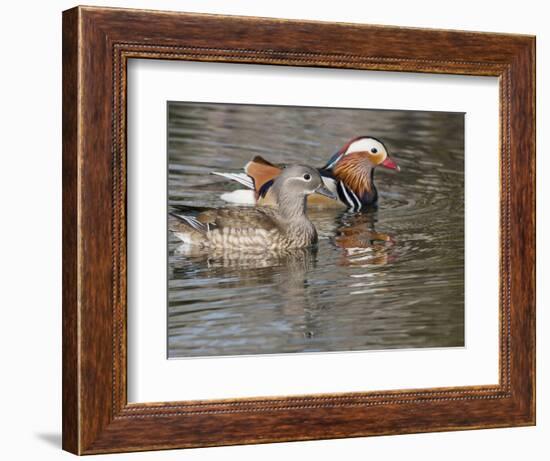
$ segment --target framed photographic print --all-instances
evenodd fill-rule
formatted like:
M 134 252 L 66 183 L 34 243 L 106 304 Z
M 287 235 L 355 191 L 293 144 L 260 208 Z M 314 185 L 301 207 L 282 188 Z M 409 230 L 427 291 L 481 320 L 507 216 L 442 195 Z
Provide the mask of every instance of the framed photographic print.
M 531 425 L 535 424 L 535 39 L 528 36 L 87 7 L 79 7 L 63 12 L 63 447 L 70 452 L 84 454 Z

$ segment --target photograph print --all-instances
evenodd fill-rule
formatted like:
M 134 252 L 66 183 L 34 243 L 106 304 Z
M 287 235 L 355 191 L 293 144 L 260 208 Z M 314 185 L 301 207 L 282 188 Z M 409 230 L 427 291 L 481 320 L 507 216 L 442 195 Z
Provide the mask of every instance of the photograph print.
M 169 101 L 167 105 L 168 231 L 168 358 L 211 357 L 406 349 L 464 347 L 464 113 L 423 111 L 282 106 Z

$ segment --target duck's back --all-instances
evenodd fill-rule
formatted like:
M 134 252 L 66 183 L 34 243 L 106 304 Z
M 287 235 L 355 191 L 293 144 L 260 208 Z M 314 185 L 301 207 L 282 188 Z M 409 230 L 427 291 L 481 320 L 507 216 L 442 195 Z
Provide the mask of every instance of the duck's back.
M 284 228 L 278 218 L 276 210 L 265 208 L 232 208 L 228 209 L 212 210 L 200 214 L 197 219 L 208 227 L 209 231 L 206 235 L 207 245 L 211 247 L 230 249 L 246 249 L 250 251 L 261 251 L 267 249 L 287 248 L 291 245 L 287 240 L 287 236 Z
M 233 208 L 214 209 L 205 211 L 199 214 L 196 218 L 202 223 L 212 225 L 219 229 L 233 229 L 256 228 L 261 228 L 265 230 L 270 230 L 278 227 L 278 223 L 277 219 L 278 215 L 275 209 L 260 207 L 255 208 L 249 207 L 231 207 Z

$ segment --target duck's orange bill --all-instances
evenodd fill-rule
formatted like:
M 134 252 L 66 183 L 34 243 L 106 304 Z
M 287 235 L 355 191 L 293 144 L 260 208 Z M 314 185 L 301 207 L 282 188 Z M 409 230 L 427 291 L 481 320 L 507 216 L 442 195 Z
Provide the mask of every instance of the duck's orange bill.
M 386 158 L 380 165 L 386 168 L 398 171 L 400 171 L 400 167 L 389 157 L 386 157 Z

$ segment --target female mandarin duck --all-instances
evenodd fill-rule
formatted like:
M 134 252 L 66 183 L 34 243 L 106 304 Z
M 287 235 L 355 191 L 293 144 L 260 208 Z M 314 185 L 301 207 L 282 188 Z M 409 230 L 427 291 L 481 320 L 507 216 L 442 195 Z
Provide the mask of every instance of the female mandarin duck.
M 294 165 L 281 170 L 274 179 L 270 188 L 270 196 L 275 207 L 237 207 L 205 211 L 195 217 L 172 214 L 175 219 L 170 221 L 170 230 L 185 243 L 211 249 L 259 251 L 274 250 L 281 250 L 306 247 L 317 242 L 317 231 L 306 215 L 306 197 L 314 193 L 331 198 L 335 196 L 324 185 L 323 180 L 317 170 L 308 166 Z
M 374 181 L 374 169 L 379 166 L 398 171 L 399 167 L 389 156 L 387 149 L 381 141 L 372 137 L 363 136 L 352 139 L 348 142 L 331 157 L 327 164 L 318 170 L 321 175 L 326 188 L 335 195 L 334 200 L 318 194 L 313 194 L 307 199 L 310 205 L 325 207 L 345 207 L 353 211 L 357 211 L 377 205 L 378 194 Z M 236 191 L 222 195 L 222 199 L 230 202 L 248 204 L 273 205 L 274 199 L 272 190 L 274 179 L 281 173 L 281 168 L 265 160 L 261 156 L 256 156 L 244 167 L 245 173 L 212 173 L 237 181 L 250 189 L 246 191 Z

